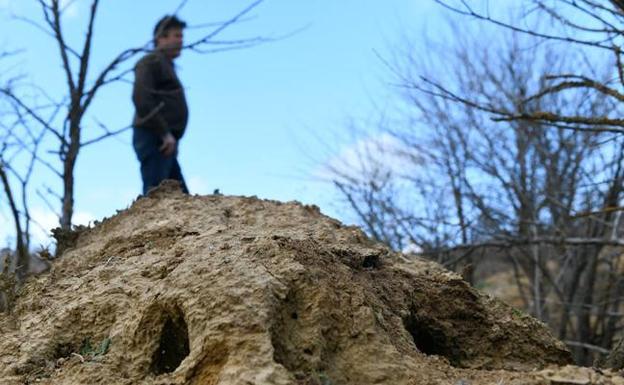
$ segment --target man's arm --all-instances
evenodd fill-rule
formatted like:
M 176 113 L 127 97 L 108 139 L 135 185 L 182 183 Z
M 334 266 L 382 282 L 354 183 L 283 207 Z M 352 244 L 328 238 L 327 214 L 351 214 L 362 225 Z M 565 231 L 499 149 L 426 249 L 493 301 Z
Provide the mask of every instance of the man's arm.
M 160 70 L 158 61 L 146 59 L 139 62 L 135 68 L 135 78 L 133 90 L 133 100 L 136 110 L 137 116 L 140 122 L 140 126 L 149 128 L 162 137 L 169 133 L 168 125 L 159 110 L 162 108 L 162 102 L 157 97 L 156 80 L 159 75 Z

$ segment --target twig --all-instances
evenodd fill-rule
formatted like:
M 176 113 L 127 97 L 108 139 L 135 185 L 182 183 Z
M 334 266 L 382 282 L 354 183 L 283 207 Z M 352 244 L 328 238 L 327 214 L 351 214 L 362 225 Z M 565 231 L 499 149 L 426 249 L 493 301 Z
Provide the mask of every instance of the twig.
M 81 355 L 77 353 L 73 352 L 72 351 L 71 355 L 74 356 L 78 357 L 80 359 L 81 363 L 85 363 L 85 358 Z

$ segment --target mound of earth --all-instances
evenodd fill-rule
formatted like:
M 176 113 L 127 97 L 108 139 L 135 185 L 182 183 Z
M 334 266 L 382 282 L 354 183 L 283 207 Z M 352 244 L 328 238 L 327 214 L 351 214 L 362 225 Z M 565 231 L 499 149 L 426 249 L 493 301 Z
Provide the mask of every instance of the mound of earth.
M 317 207 L 240 197 L 183 195 L 174 185 L 165 185 L 133 203 L 132 207 L 90 229 L 63 236 L 59 255 L 48 274 L 30 279 L 21 290 L 11 313 L 0 315 L 0 383 L 5 384 L 279 384 L 336 385 L 397 384 L 553 384 L 624 383 L 621 378 L 610 372 L 598 372 L 588 368 L 560 367 L 571 362 L 569 351 L 540 322 L 474 290 L 457 275 L 425 260 L 409 260 L 368 239 L 360 229 L 346 226 L 321 214 Z

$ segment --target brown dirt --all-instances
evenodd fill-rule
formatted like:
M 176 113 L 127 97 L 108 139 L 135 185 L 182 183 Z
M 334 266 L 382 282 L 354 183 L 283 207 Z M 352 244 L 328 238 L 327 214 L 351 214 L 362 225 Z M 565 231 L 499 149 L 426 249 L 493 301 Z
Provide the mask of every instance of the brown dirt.
M 457 276 L 426 260 L 410 260 L 370 241 L 358 228 L 345 226 L 320 214 L 317 207 L 239 197 L 209 196 L 186 196 L 167 184 L 134 203 L 132 207 L 73 237 L 65 237 L 71 241 L 46 275 L 31 279 L 23 288 L 10 315 L 0 315 L 0 384 L 282 384 L 317 385 L 414 384 L 624 384 L 624 379 L 611 372 L 599 372 L 588 368 L 558 367 L 570 363 L 570 355 L 562 343 L 554 339 L 543 324 L 475 290 Z

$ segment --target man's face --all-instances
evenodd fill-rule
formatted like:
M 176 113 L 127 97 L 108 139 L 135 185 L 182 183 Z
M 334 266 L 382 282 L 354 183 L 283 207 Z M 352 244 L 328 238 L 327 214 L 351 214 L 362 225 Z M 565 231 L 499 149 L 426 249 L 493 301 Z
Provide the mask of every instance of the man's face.
M 176 58 L 180 55 L 183 45 L 183 33 L 182 29 L 178 28 L 171 28 L 173 29 L 166 30 L 161 36 L 157 38 L 157 48 L 163 51 L 168 58 L 172 59 Z

